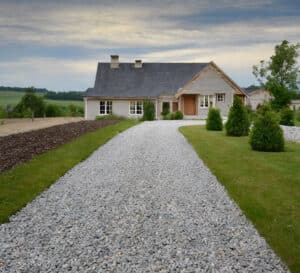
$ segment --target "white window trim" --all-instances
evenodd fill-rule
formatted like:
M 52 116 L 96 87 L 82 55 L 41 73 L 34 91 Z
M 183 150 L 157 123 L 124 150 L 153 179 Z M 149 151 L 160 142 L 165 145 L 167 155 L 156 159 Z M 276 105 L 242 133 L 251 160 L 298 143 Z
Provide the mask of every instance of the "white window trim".
M 202 109 L 206 109 L 210 108 L 210 102 L 212 98 L 212 107 L 215 107 L 216 101 L 216 96 L 214 95 L 200 95 L 199 100 L 199 108 Z M 201 97 L 207 98 L 208 106 L 205 106 L 205 99 L 204 100 L 204 104 L 202 107 L 201 104 Z
M 142 116 L 144 112 L 144 108 L 143 101 L 138 100 L 136 101 L 130 101 L 129 104 L 129 115 L 132 116 Z M 142 104 L 142 112 L 141 114 L 137 113 L 137 102 L 141 102 Z M 134 112 L 136 113 L 131 113 L 131 103 L 134 103 Z
M 225 102 L 225 93 L 216 93 L 216 101 L 219 102 Z M 220 101 L 218 96 L 221 96 L 222 98 Z
M 112 101 L 106 100 L 103 100 L 99 101 L 99 115 L 102 116 L 108 115 L 112 114 Z M 100 109 L 101 102 L 104 102 L 105 113 L 100 113 L 101 110 Z M 111 113 L 108 113 L 108 102 L 111 102 Z

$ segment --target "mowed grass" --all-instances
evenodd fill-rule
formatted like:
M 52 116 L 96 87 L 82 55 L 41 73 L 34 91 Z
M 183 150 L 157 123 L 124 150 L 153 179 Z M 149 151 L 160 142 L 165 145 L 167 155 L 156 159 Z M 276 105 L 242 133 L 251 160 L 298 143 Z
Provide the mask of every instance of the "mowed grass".
M 1 174 L 0 175 L 0 224 L 8 221 L 10 216 L 15 213 L 31 201 L 75 165 L 89 156 L 93 151 L 119 133 L 138 123 L 137 121 L 131 120 L 124 120 L 116 124 L 108 126 L 93 132 L 88 133 L 74 140 L 55 149 L 37 156 L 29 162 L 18 165 L 12 169 Z
M 269 153 L 252 151 L 248 142 L 248 137 L 227 137 L 224 132 L 218 132 L 208 131 L 202 126 L 189 126 L 180 128 L 181 133 L 185 136 L 192 145 L 199 156 L 206 164 L 218 179 L 225 187 L 230 195 L 240 207 L 247 217 L 251 220 L 262 236 L 264 236 L 273 249 L 289 267 L 292 272 L 300 272 L 300 144 L 290 143 L 286 143 L 286 151 L 281 153 Z
M 0 91 L 0 106 L 2 107 L 6 107 L 6 105 L 10 105 L 13 106 L 17 105 L 20 101 L 22 97 L 25 93 L 24 92 L 8 91 Z M 50 104 L 55 104 L 61 106 L 68 106 L 69 104 L 73 104 L 77 106 L 83 106 L 83 101 L 63 100 L 55 100 L 45 99 L 45 102 Z M 44 95 L 41 93 L 37 93 L 41 96 Z

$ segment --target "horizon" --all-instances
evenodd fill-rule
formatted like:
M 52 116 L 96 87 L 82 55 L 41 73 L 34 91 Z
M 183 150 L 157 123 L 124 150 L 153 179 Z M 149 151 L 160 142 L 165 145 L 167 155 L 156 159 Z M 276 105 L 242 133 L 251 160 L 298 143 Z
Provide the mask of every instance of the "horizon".
M 144 63 L 155 62 L 175 62 L 184 63 L 213 61 L 241 87 L 246 87 L 258 83 L 252 73 L 252 66 L 259 64 L 259 60 L 268 60 L 274 53 L 274 46 L 287 39 L 290 43 L 299 43 L 300 33 L 300 2 L 291 0 L 257 0 L 250 2 L 242 0 L 238 1 L 230 0 L 225 1 L 189 0 L 183 3 L 178 0 L 129 1 L 89 0 L 84 4 L 79 0 L 48 1 L 44 0 L 2 0 L 0 6 L 0 44 L 1 48 L 0 61 L 0 86 L 45 88 L 52 91 L 84 91 L 94 85 L 98 62 L 110 62 L 110 55 L 119 55 L 121 63 L 127 62 L 131 63 L 140 58 Z

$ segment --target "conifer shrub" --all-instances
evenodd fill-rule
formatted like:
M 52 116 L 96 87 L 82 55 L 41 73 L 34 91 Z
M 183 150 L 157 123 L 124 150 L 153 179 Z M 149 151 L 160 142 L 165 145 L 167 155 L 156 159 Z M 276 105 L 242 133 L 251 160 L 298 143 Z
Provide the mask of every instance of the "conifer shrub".
M 281 125 L 294 126 L 294 114 L 293 110 L 289 109 L 291 108 L 285 107 L 287 108 L 283 108 L 280 112 L 280 123 Z
M 155 119 L 155 106 L 153 102 L 151 101 L 144 101 L 143 105 L 144 109 L 143 118 L 141 118 L 145 121 L 151 121 Z
M 208 116 L 206 122 L 206 129 L 209 130 L 218 131 L 222 131 L 223 127 L 222 119 L 220 114 L 220 110 L 215 108 L 210 108 L 209 111 Z
M 250 124 L 248 114 L 246 109 L 243 105 L 241 99 L 236 96 L 234 96 L 234 101 L 229 113 L 228 120 L 225 125 L 226 130 L 226 134 L 229 136 L 247 136 L 249 132 L 249 128 Z
M 255 121 L 252 129 L 250 133 L 250 144 L 253 150 L 271 152 L 279 152 L 284 150 L 284 141 L 283 132 L 278 122 L 278 119 L 275 113 L 271 111 L 271 109 L 267 106 L 263 106 L 258 113 L 257 119 Z

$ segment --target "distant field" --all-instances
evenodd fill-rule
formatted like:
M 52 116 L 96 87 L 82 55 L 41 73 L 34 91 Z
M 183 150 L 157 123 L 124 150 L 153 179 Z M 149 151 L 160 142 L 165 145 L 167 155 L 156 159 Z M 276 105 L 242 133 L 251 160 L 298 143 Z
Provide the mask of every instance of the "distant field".
M 9 104 L 15 106 L 21 99 L 21 98 L 24 94 L 24 92 L 6 91 L 0 91 L 0 106 L 4 107 Z M 66 105 L 73 104 L 77 106 L 83 106 L 83 101 L 75 101 L 53 100 L 45 99 L 46 103 L 48 103 L 60 105 Z M 42 95 L 41 92 L 40 95 Z

